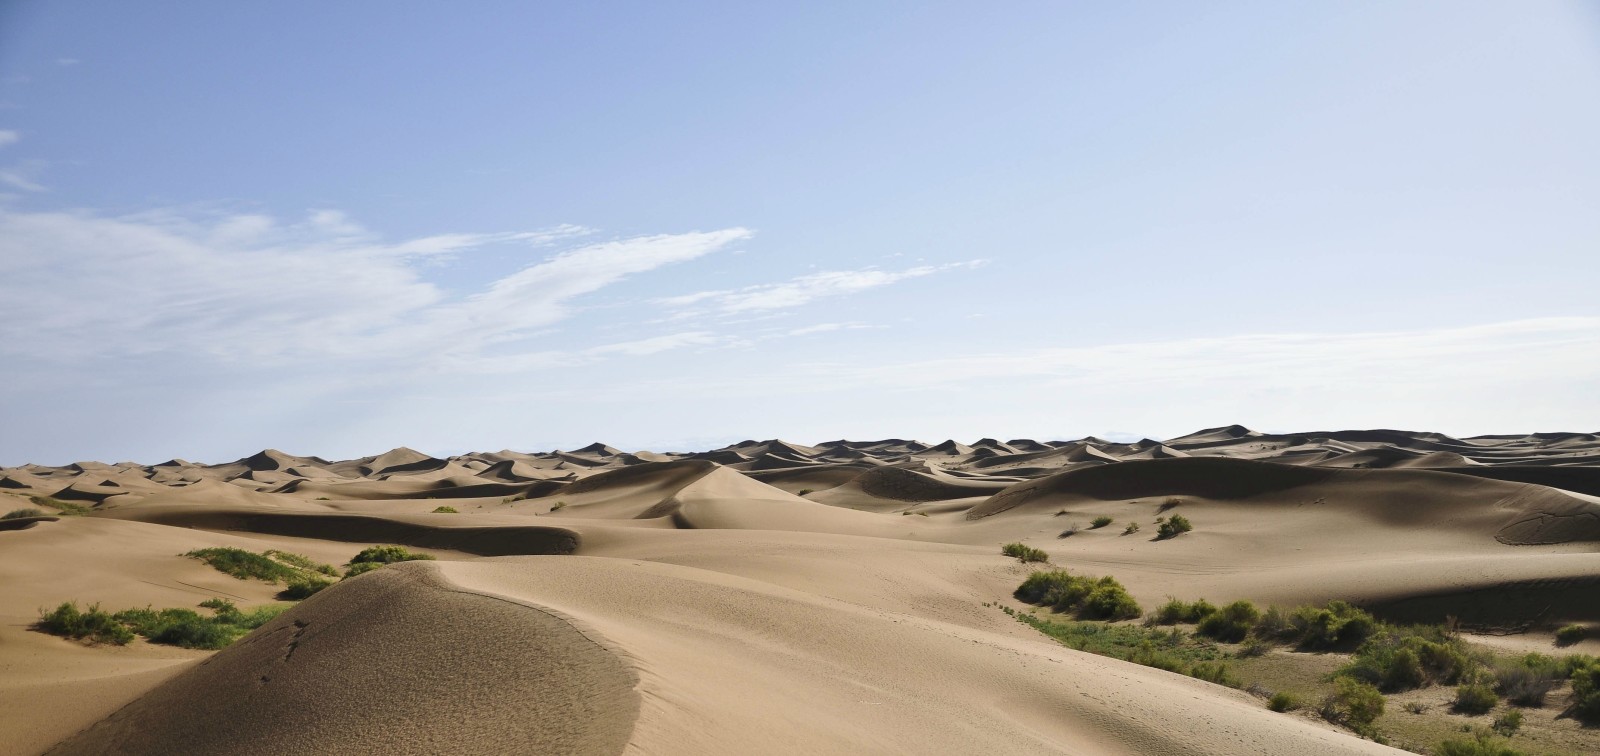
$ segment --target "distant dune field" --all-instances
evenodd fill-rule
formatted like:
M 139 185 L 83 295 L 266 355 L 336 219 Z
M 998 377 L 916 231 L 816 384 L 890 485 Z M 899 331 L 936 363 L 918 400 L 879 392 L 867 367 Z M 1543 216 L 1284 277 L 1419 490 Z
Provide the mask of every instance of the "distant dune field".
M 810 446 L 771 440 L 694 453 L 625 452 L 601 444 L 550 453 L 491 452 L 439 458 L 406 448 L 338 462 L 269 450 L 232 462 L 0 467 L 0 513 L 32 509 L 0 523 L 0 753 L 18 754 L 547 753 L 842 753 L 1313 754 L 1396 752 L 1304 709 L 1277 714 L 1252 692 L 1066 647 L 1010 615 L 1031 610 L 1011 593 L 1036 567 L 1115 577 L 1147 612 L 1172 597 L 1288 607 L 1343 599 L 1391 623 L 1453 623 L 1469 641 L 1508 653 L 1600 653 L 1600 434 L 1561 433 L 1465 438 L 1387 430 L 1266 434 L 1231 425 L 1162 441 L 835 441 Z M 41 612 L 68 601 L 109 610 L 190 608 L 219 597 L 246 611 L 273 604 L 294 579 L 326 586 L 217 652 L 149 641 L 91 644 L 33 630 Z M 1395 745 L 1488 724 L 1494 715 L 1444 714 L 1440 686 L 1395 696 L 1375 727 Z M 1600 752 L 1600 729 L 1562 712 L 1562 687 L 1511 742 L 1554 753 Z M 263 560 L 295 578 L 241 580 L 184 553 L 218 547 L 306 556 L 306 563 Z M 337 580 L 358 551 L 386 543 L 432 556 Z M 1332 668 L 1351 650 L 1313 656 L 1277 649 L 1264 659 Z M 1007 542 L 1044 550 L 1049 565 L 1025 564 L 999 554 Z M 1158 538 L 1159 521 L 1180 514 L 1194 527 L 1177 538 Z M 1587 639 L 1554 641 L 1557 628 L 1587 628 Z

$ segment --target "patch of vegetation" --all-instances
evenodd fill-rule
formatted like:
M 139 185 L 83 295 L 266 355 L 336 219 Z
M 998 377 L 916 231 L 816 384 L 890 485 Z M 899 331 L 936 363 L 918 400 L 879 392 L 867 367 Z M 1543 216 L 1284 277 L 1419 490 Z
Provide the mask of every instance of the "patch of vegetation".
M 1482 665 L 1484 660 L 1473 656 L 1459 638 L 1444 626 L 1420 626 L 1386 627 L 1374 634 L 1359 647 L 1350 664 L 1337 673 L 1373 684 L 1386 691 L 1402 691 L 1435 684 L 1455 684 L 1471 671 Z
M 1147 618 L 1147 623 L 1152 624 L 1170 625 L 1180 623 L 1196 623 L 1217 611 L 1216 607 L 1204 599 L 1199 599 L 1189 604 L 1170 596 L 1168 601 Z
M 1587 635 L 1587 630 L 1585 626 L 1578 624 L 1569 624 L 1558 629 L 1555 634 L 1556 645 L 1561 646 L 1568 646 L 1573 645 L 1583 640 Z
M 29 496 L 30 501 L 37 505 L 57 509 L 59 516 L 79 516 L 91 513 L 93 509 L 76 503 L 39 495 Z
M 1364 641 L 1378 629 L 1378 622 L 1369 614 L 1343 601 L 1333 600 L 1324 607 L 1305 606 L 1286 611 L 1273 607 L 1261 616 L 1253 631 L 1256 636 L 1265 639 L 1293 643 L 1303 649 L 1322 650 L 1354 647 Z
M 1064 530 L 1058 535 L 1058 538 L 1066 538 L 1077 534 L 1080 530 L 1079 525 L 1075 523 Z
M 1024 563 L 1037 562 L 1049 562 L 1049 555 L 1042 550 L 1028 546 L 1019 542 L 1014 542 L 1003 545 L 1001 553 L 1005 556 L 1015 558 Z
M 1047 619 L 1016 611 L 1013 616 L 1070 648 L 1195 677 L 1237 688 L 1239 683 L 1222 661 L 1227 656 L 1215 643 L 1187 635 L 1178 630 L 1151 629 L 1134 625 Z
M 1480 733 L 1470 739 L 1447 739 L 1437 744 L 1432 751 L 1437 756 L 1524 756 L 1524 752 L 1515 749 L 1506 744 L 1504 740 L 1485 733 Z
M 568 505 L 565 501 L 558 501 L 551 506 L 550 512 L 554 512 L 564 508 Z
M 1158 526 L 1158 540 L 1164 540 L 1174 538 L 1193 529 L 1192 523 L 1183 515 L 1175 514 Z
M 1570 676 L 1572 687 L 1572 714 L 1590 725 L 1600 723 L 1600 661 L 1590 657 L 1584 657 L 1572 665 Z
M 90 605 L 86 611 L 79 609 L 75 602 L 64 602 L 54 610 L 48 612 L 41 610 L 39 619 L 32 627 L 43 632 L 76 640 L 86 640 L 91 643 L 105 643 L 124 645 L 133 639 L 135 634 L 109 614 L 100 609 L 98 604 Z
M 1497 704 L 1499 699 L 1492 686 L 1483 682 L 1473 682 L 1461 685 L 1457 689 L 1455 698 L 1452 704 L 1452 709 L 1458 713 L 1473 715 L 1480 715 L 1488 712 Z
M 1137 522 L 1130 522 L 1125 528 L 1122 535 L 1130 535 L 1136 533 L 1141 529 Z
M 125 610 L 113 616 L 133 632 L 145 637 L 151 642 L 197 649 L 215 650 L 225 647 L 245 634 L 269 621 L 287 609 L 286 605 L 263 606 L 250 612 L 241 612 L 232 602 L 222 599 L 209 599 L 200 606 L 214 610 L 214 616 L 207 617 L 189 609 L 173 608 L 156 611 L 149 608 Z
M 814 489 L 808 488 L 804 488 L 799 490 L 797 495 L 802 496 L 802 497 L 812 493 L 816 490 Z
M 1283 692 L 1279 692 L 1273 694 L 1268 701 L 1268 708 L 1272 711 L 1281 713 L 1296 710 L 1303 707 L 1303 702 L 1297 697 L 1289 693 Z
M 1561 684 L 1566 675 L 1556 659 L 1540 654 L 1528 654 L 1513 661 L 1497 661 L 1494 667 L 1495 692 L 1514 705 L 1535 708 L 1542 707 L 1548 694 Z
M 343 576 L 345 580 L 380 568 L 387 565 L 382 562 L 365 562 L 363 563 L 351 564 L 346 570 Z
M 23 508 L 11 511 L 0 517 L 0 520 L 4 520 L 28 518 L 46 516 L 42 510 L 35 508 Z
M 1360 734 L 1371 737 L 1376 734 L 1372 724 L 1385 710 L 1385 699 L 1375 686 L 1347 677 L 1337 677 L 1335 681 L 1335 691 L 1324 700 L 1319 712 L 1327 721 L 1344 726 Z
M 1097 516 L 1091 523 L 1091 529 L 1097 529 L 1105 527 L 1113 523 L 1113 518 L 1106 516 Z
M 272 583 L 285 582 L 301 575 L 303 570 L 282 563 L 264 554 L 258 554 L 234 547 L 215 547 L 190 551 L 183 555 L 203 561 L 219 571 L 240 579 L 257 579 Z
M 1183 501 L 1179 498 L 1175 497 L 1170 497 L 1158 506 L 1157 512 L 1158 514 L 1163 513 L 1176 507 L 1182 505 Z
M 434 556 L 425 553 L 413 552 L 400 545 L 385 545 L 370 547 L 363 550 L 349 561 L 344 577 L 349 578 L 376 569 L 385 565 L 399 562 L 421 560 L 435 560 Z
M 332 585 L 334 581 L 327 579 L 308 575 L 290 580 L 286 588 L 278 594 L 278 598 L 284 600 L 302 600 Z
M 1236 643 L 1244 640 L 1260 618 L 1260 611 L 1249 601 L 1240 600 L 1229 604 L 1209 614 L 1200 620 L 1197 629 L 1197 633 L 1222 641 Z
M 1074 575 L 1065 570 L 1036 571 L 1013 592 L 1016 598 L 1027 603 L 1049 606 L 1059 612 L 1075 612 L 1080 618 L 1116 620 L 1137 618 L 1142 612 L 1137 603 L 1119 582 L 1109 576 L 1098 578 Z
M 459 513 L 459 511 L 453 507 L 449 506 L 439 506 L 432 510 L 431 513 Z
M 338 571 L 334 566 L 317 562 L 304 555 L 276 550 L 266 550 L 263 554 L 285 564 L 304 570 L 316 572 L 329 576 L 338 576 Z
M 1497 733 L 1506 737 L 1512 737 L 1521 727 L 1524 716 L 1520 710 L 1510 709 L 1496 718 L 1490 727 Z

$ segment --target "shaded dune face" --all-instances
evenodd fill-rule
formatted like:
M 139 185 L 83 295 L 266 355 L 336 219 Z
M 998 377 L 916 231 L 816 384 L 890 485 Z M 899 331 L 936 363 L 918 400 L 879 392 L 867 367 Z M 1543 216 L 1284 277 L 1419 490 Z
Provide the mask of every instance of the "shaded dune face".
M 269 450 L 232 462 L 0 467 L 0 512 L 39 506 L 42 515 L 0 520 L 0 583 L 27 587 L 23 599 L 0 590 L 0 669 L 42 670 L 0 681 L 0 743 L 15 731 L 19 752 L 84 753 L 751 753 L 756 752 L 1381 753 L 1385 748 L 1307 717 L 1274 715 L 1240 691 L 1067 649 L 999 610 L 1033 567 L 999 556 L 1000 544 L 1019 542 L 1048 552 L 1053 566 L 1117 578 L 1147 610 L 1170 597 L 1285 605 L 1347 599 L 1389 620 L 1544 632 L 1564 621 L 1600 623 L 1600 437 L 1572 432 L 1473 438 L 1384 430 L 1268 434 L 1233 425 L 1166 440 L 830 441 L 812 446 L 769 439 L 693 453 L 627 452 L 597 442 L 571 451 L 433 455 L 407 448 L 342 462 Z M 214 656 L 136 642 L 121 649 L 87 648 L 25 630 L 42 605 L 67 600 L 126 606 L 189 606 L 222 594 L 247 605 L 266 602 L 283 586 L 235 579 L 179 554 L 209 546 L 286 550 L 336 565 L 364 546 L 387 543 L 433 552 L 441 561 L 395 564 L 330 586 Z M 53 706 L 51 722 L 26 714 L 36 696 L 72 702 L 103 680 L 125 683 L 97 707 Z M 1195 530 L 1157 541 L 1155 518 L 1181 512 Z M 52 688 L 51 653 L 71 680 Z
M 274 754 L 295 753 L 526 753 L 601 754 L 622 752 L 638 712 L 637 677 L 611 650 L 559 615 L 532 605 L 460 590 L 439 577 L 435 565 L 407 564 L 364 575 L 308 600 L 228 649 L 164 683 L 115 714 L 53 748 L 51 754 L 122 753 Z

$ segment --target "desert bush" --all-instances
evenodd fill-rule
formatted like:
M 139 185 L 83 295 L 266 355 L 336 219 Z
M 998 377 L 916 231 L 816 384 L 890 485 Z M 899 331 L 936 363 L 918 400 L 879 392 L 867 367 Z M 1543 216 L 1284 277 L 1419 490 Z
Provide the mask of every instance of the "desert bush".
M 1503 740 L 1484 733 L 1481 733 L 1470 739 L 1447 739 L 1437 744 L 1432 751 L 1436 756 L 1524 756 L 1524 752 L 1515 749 L 1507 745 Z
M 1125 528 L 1122 535 L 1130 535 L 1136 533 L 1141 529 L 1137 522 L 1130 522 Z
M 1035 562 L 1049 562 L 1049 555 L 1042 550 L 1028 546 L 1019 542 L 1014 542 L 1003 545 L 1001 553 L 1005 556 L 1015 558 L 1024 563 Z
M 231 602 L 221 599 L 211 599 L 200 605 L 214 610 L 214 616 L 206 617 L 190 609 L 174 608 L 156 610 L 149 608 L 124 610 L 113 617 L 131 631 L 147 638 L 151 642 L 197 649 L 215 650 L 225 647 L 243 635 L 271 620 L 288 608 L 282 605 L 261 607 L 250 612 L 242 612 Z
M 1238 642 L 1244 639 L 1260 618 L 1260 613 L 1252 603 L 1241 600 L 1229 604 L 1199 621 L 1196 631 L 1200 634 L 1226 642 Z
M 375 563 L 388 564 L 406 561 L 423 560 L 435 560 L 434 556 L 425 553 L 413 552 L 400 545 L 385 545 L 366 548 L 350 560 L 349 564 Z
M 1142 612 L 1136 601 L 1126 592 L 1125 588 L 1108 576 L 1102 578 L 1097 586 L 1084 601 L 1080 615 L 1090 618 L 1112 620 L 1130 619 L 1139 617 Z
M 1272 644 L 1255 637 L 1247 637 L 1241 644 L 1235 655 L 1240 658 L 1250 658 L 1263 656 L 1271 650 Z
M 133 639 L 133 633 L 110 614 L 101 610 L 98 604 L 90 605 L 86 611 L 80 610 L 75 602 L 63 602 L 54 610 L 48 612 L 41 610 L 39 620 L 32 626 L 38 630 L 50 634 L 78 640 L 87 640 L 92 643 L 105 643 L 124 645 Z
M 1183 502 L 1180 498 L 1174 497 L 1169 497 L 1158 507 L 1157 514 L 1164 512 L 1181 505 Z
M 1191 531 L 1193 527 L 1189 520 L 1182 515 L 1175 514 L 1159 525 L 1158 530 L 1158 539 L 1163 540 L 1173 538 L 1183 533 Z
M 1291 694 L 1284 692 L 1279 692 L 1272 695 L 1268 702 L 1268 708 L 1275 712 L 1283 712 L 1292 711 L 1301 708 L 1303 705 L 1299 698 Z
M 1494 731 L 1502 736 L 1511 737 L 1520 729 L 1524 716 L 1520 710 L 1512 709 L 1503 713 L 1495 719 L 1491 726 Z
M 1572 688 L 1572 714 L 1589 724 L 1600 723 L 1600 661 L 1588 657 L 1586 663 L 1578 664 L 1570 673 Z
M 94 510 L 90 508 L 74 502 L 60 500 L 45 496 L 36 495 L 28 497 L 30 501 L 37 505 L 51 508 L 57 510 L 57 514 L 61 516 L 76 516 L 88 514 Z
M 1347 677 L 1337 677 L 1335 681 L 1335 691 L 1324 700 L 1320 712 L 1324 719 L 1347 727 L 1364 735 L 1373 735 L 1372 724 L 1384 711 L 1385 699 L 1375 686 Z
M 1050 606 L 1058 611 L 1075 611 L 1083 618 L 1118 620 L 1138 617 L 1141 611 L 1136 602 L 1114 578 L 1108 576 L 1097 579 L 1072 574 L 1065 570 L 1035 571 L 1014 592 L 1014 597 L 1027 603 Z
M 558 501 L 552 505 L 549 511 L 554 512 L 562 509 L 569 505 L 564 501 Z
M 1312 606 L 1300 607 L 1286 615 L 1280 612 L 1269 611 L 1256 628 L 1258 636 L 1294 642 L 1304 649 L 1351 648 L 1365 640 L 1377 630 L 1378 624 L 1369 614 L 1343 601 L 1335 600 L 1320 608 Z
M 1091 523 L 1091 529 L 1098 529 L 1109 525 L 1113 522 L 1113 518 L 1106 516 L 1097 516 Z
M 1373 635 L 1358 648 L 1350 663 L 1335 673 L 1377 685 L 1385 691 L 1402 691 L 1434 684 L 1454 684 L 1460 681 L 1463 675 L 1480 665 L 1481 661 L 1471 656 L 1462 642 L 1445 628 L 1438 626 L 1408 626 L 1404 627 L 1388 627 Z
M 281 563 L 267 556 L 232 547 L 216 547 L 190 551 L 183 555 L 201 560 L 221 572 L 240 579 L 257 579 L 273 583 L 291 579 L 300 575 L 301 570 Z
M 801 496 L 805 496 L 809 494 L 814 492 L 814 489 L 808 488 L 803 488 L 799 490 L 797 495 Z
M 333 584 L 333 580 L 310 576 L 304 576 L 290 580 L 286 588 L 276 596 L 282 600 L 302 600 L 309 597 Z
M 1067 538 L 1076 535 L 1080 530 L 1078 523 L 1074 523 L 1059 534 L 1057 538 Z
M 378 562 L 363 562 L 349 565 L 345 571 L 343 578 L 348 579 L 380 568 L 386 566 L 386 563 Z
M 1573 645 L 1583 640 L 1587 634 L 1587 630 L 1583 625 L 1577 624 L 1568 624 L 1558 629 L 1555 634 L 1555 638 L 1557 646 L 1568 646 Z
M 1419 701 L 1410 701 L 1403 705 L 1404 710 L 1410 713 L 1419 715 L 1428 712 L 1429 706 Z
M 1536 708 L 1543 706 L 1549 693 L 1560 684 L 1564 676 L 1556 660 L 1541 654 L 1530 654 L 1511 662 L 1499 661 L 1494 667 L 1495 691 L 1513 705 Z
M 449 506 L 439 506 L 432 510 L 431 513 L 458 513 L 459 511 L 453 507 Z
M 1168 602 L 1160 607 L 1150 618 L 1150 624 L 1158 624 L 1167 625 L 1179 623 L 1190 623 L 1197 622 L 1216 612 L 1217 608 L 1204 599 L 1199 599 L 1191 603 L 1185 603 L 1178 599 L 1169 597 Z
M 1499 701 L 1493 687 L 1482 682 L 1471 682 L 1458 686 L 1452 706 L 1453 710 L 1461 714 L 1475 715 L 1487 713 Z
M 35 508 L 23 508 L 11 511 L 0 517 L 0 520 L 4 520 L 28 518 L 46 516 L 42 510 Z

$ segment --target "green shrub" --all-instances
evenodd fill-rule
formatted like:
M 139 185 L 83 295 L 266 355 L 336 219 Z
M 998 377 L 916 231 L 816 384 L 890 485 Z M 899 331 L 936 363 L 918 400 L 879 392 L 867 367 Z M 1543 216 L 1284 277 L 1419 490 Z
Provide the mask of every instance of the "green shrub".
M 1273 693 L 1268 702 L 1268 708 L 1275 712 L 1284 712 L 1296 710 L 1302 707 L 1303 705 L 1299 698 L 1291 694 L 1284 692 Z
M 380 568 L 387 565 L 386 563 L 378 562 L 363 562 L 349 565 L 344 574 L 344 579 L 348 579 Z
M 458 513 L 458 510 L 450 506 L 439 506 L 432 510 L 431 513 Z
M 1524 716 L 1520 710 L 1512 709 L 1503 713 L 1493 721 L 1492 728 L 1495 732 L 1503 736 L 1511 737 L 1520 729 Z
M 290 580 L 287 587 L 276 596 L 281 600 L 302 600 L 309 597 L 333 584 L 333 580 L 309 576 L 305 576 Z
M 1018 542 L 1005 544 L 1002 548 L 1002 555 L 1016 558 L 1022 563 L 1039 562 L 1049 562 L 1049 555 L 1041 549 L 1030 547 Z
M 1168 602 L 1158 609 L 1149 619 L 1149 623 L 1167 625 L 1179 623 L 1192 623 L 1197 622 L 1216 612 L 1217 608 L 1204 599 L 1199 599 L 1192 603 L 1187 604 L 1178 599 L 1169 597 Z
M 28 518 L 46 516 L 42 510 L 35 508 L 24 508 L 11 511 L 0 517 L 0 520 L 4 520 Z
M 183 555 L 201 560 L 221 572 L 240 579 L 256 579 L 274 583 L 294 578 L 302 574 L 300 569 L 285 565 L 267 556 L 232 547 L 216 547 L 190 551 Z
M 1524 756 L 1523 752 L 1510 747 L 1501 739 L 1485 734 L 1480 734 L 1471 739 L 1447 739 L 1437 744 L 1433 750 L 1434 756 Z
M 425 553 L 413 552 L 400 545 L 384 545 L 371 547 L 363 550 L 350 560 L 349 564 L 374 563 L 388 564 L 406 561 L 423 560 L 435 560 L 434 556 Z
M 151 642 L 197 649 L 216 650 L 224 647 L 283 612 L 288 606 L 264 606 L 247 613 L 240 612 L 232 602 L 220 599 L 211 599 L 200 605 L 214 610 L 214 616 L 207 617 L 188 609 L 172 608 L 157 611 L 149 608 L 125 610 L 114 615 L 115 619 L 133 632 L 146 637 Z
M 64 602 L 51 612 L 40 611 L 40 618 L 32 627 L 43 632 L 77 640 L 87 640 L 92 643 L 105 643 L 124 645 L 133 639 L 133 632 L 115 620 L 114 616 L 101 610 L 98 604 L 90 605 L 86 611 L 80 611 L 75 602 Z
M 1260 612 L 1250 602 L 1241 600 L 1229 604 L 1221 609 L 1201 619 L 1196 629 L 1197 633 L 1226 642 L 1238 642 L 1244 639 L 1260 618 Z
M 1498 703 L 1498 696 L 1490 685 L 1478 681 L 1461 685 L 1457 688 L 1456 695 L 1452 705 L 1453 710 L 1460 714 L 1477 715 L 1487 713 Z
M 1080 530 L 1078 523 L 1074 523 L 1059 534 L 1057 538 L 1067 538 L 1076 535 Z
M 1282 640 L 1295 643 L 1304 649 L 1325 649 L 1354 647 L 1372 635 L 1378 629 L 1378 623 L 1367 613 L 1343 601 L 1335 600 L 1320 608 L 1311 606 L 1297 608 L 1287 615 L 1277 610 L 1270 610 L 1257 625 L 1256 632 L 1259 637 Z
M 1100 585 L 1095 588 L 1086 599 L 1080 612 L 1082 616 L 1095 619 L 1117 620 L 1138 618 L 1142 612 L 1136 601 L 1126 591 L 1124 587 L 1108 576 L 1101 579 Z
M 1600 662 L 1588 657 L 1586 662 L 1578 665 L 1571 671 L 1570 676 L 1572 686 L 1573 714 L 1587 723 L 1592 724 L 1600 723 Z
M 73 502 L 60 500 L 49 497 L 35 495 L 29 497 L 30 501 L 37 505 L 56 509 L 59 516 L 78 516 L 88 514 L 94 510 L 90 508 Z
M 1125 528 L 1122 535 L 1130 535 L 1136 533 L 1141 529 L 1137 522 L 1130 522 Z
M 1098 516 L 1091 523 L 1091 529 L 1099 529 L 1112 524 L 1113 518 L 1106 516 Z
M 1189 520 L 1182 515 L 1175 514 L 1159 525 L 1158 530 L 1158 540 L 1163 540 L 1173 538 L 1183 533 L 1191 531 L 1193 527 Z
M 1180 505 L 1184 502 L 1180 498 L 1170 497 L 1163 502 L 1158 508 L 1157 513 L 1165 512 Z
M 1469 671 L 1481 665 L 1481 661 L 1471 656 L 1459 638 L 1441 626 L 1408 626 L 1404 627 L 1389 627 L 1373 635 L 1358 648 L 1350 663 L 1335 673 L 1375 684 L 1387 691 L 1402 691 L 1433 684 L 1455 684 Z
M 799 490 L 798 495 L 803 497 L 814 492 L 814 489 L 808 488 L 803 488 Z
M 1240 658 L 1247 658 L 1263 656 L 1269 652 L 1272 648 L 1271 644 L 1256 637 L 1248 637 L 1241 644 L 1235 655 Z
M 1237 677 L 1233 676 L 1225 663 L 1221 662 L 1201 662 L 1193 665 L 1188 672 L 1189 676 L 1216 684 L 1234 688 L 1241 687 L 1242 683 Z
M 1557 646 L 1568 646 L 1573 645 L 1583 640 L 1587 634 L 1587 630 L 1583 625 L 1575 624 L 1569 624 L 1558 629 L 1555 634 L 1555 638 Z
M 1328 721 L 1345 726 L 1364 735 L 1373 735 L 1372 724 L 1384 712 L 1385 699 L 1375 686 L 1347 677 L 1337 677 L 1335 681 L 1335 692 L 1324 700 L 1320 713 Z
M 1138 617 L 1141 611 L 1136 602 L 1114 578 L 1108 576 L 1097 579 L 1074 575 L 1065 570 L 1035 571 L 1014 592 L 1014 597 L 1023 602 L 1049 606 L 1059 611 L 1075 611 L 1083 618 L 1118 620 Z
M 1560 685 L 1564 677 L 1555 659 L 1539 654 L 1529 654 L 1513 662 L 1497 662 L 1494 669 L 1495 691 L 1513 705 L 1536 708 L 1544 705 L 1547 694 Z

